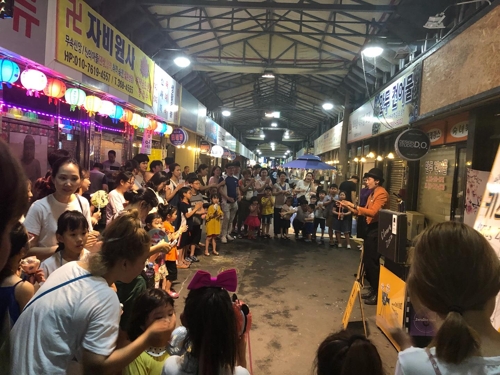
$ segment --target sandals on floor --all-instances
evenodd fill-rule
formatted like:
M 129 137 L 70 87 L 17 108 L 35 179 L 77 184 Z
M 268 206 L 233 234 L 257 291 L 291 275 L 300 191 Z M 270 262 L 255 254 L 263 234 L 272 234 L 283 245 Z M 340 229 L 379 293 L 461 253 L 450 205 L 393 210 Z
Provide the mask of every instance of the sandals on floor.
M 215 251 L 213 251 L 213 253 L 215 256 L 219 256 L 219 253 Z

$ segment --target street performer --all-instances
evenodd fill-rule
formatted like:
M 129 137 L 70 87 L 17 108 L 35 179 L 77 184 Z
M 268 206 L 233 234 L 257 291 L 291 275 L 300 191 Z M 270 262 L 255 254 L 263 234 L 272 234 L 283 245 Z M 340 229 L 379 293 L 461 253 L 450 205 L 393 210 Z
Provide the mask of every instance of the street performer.
M 366 235 L 364 243 L 364 250 L 363 259 L 365 271 L 365 278 L 370 282 L 370 288 L 368 292 L 362 295 L 366 305 L 377 305 L 377 300 L 380 269 L 378 247 L 378 229 L 379 219 L 378 215 L 380 210 L 389 208 L 389 195 L 385 188 L 381 186 L 384 182 L 382 169 L 377 168 L 372 168 L 369 172 L 364 175 L 367 188 L 372 190 L 365 207 L 360 207 L 356 204 L 347 200 L 339 201 L 336 204 L 347 208 L 354 214 L 366 217 L 367 228 L 366 229 Z

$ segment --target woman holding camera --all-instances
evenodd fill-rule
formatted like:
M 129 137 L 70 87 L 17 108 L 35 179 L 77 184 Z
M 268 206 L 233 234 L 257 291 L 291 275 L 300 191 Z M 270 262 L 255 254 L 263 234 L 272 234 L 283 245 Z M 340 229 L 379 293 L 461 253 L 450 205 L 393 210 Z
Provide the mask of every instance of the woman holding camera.
M 162 371 L 162 375 L 185 375 L 192 374 L 215 375 L 250 375 L 246 369 L 237 365 L 238 354 L 246 342 L 239 338 L 237 327 L 236 315 L 228 291 L 235 292 L 237 284 L 236 270 L 232 269 L 223 272 L 213 279 L 207 272 L 199 271 L 195 274 L 188 287 L 190 291 L 186 299 L 184 310 L 181 316 L 181 321 L 187 330 L 186 342 L 191 349 L 182 356 L 172 356 L 167 359 Z

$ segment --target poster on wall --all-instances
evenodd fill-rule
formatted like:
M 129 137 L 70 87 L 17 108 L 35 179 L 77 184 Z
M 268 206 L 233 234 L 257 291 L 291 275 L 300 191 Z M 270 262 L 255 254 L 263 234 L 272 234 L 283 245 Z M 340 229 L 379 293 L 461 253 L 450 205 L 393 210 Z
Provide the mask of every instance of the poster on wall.
M 481 202 L 473 228 L 483 234 L 500 258 L 500 172 L 500 147 L 498 148 L 492 170 L 489 175 L 487 184 Z M 500 329 L 500 293 L 496 300 L 496 304 L 494 312 L 491 318 L 492 323 L 496 329 Z
M 157 65 L 155 65 L 154 76 L 153 105 L 153 112 L 170 124 L 179 125 L 180 117 L 179 105 L 180 103 L 180 95 L 181 86 L 161 68 Z
M 341 122 L 323 134 L 314 141 L 314 154 L 317 155 L 333 150 L 340 147 L 341 139 L 342 132 L 343 122 Z
M 207 113 L 207 108 L 203 105 L 200 103 L 198 103 L 198 117 L 197 124 L 196 133 L 202 136 L 205 136 L 206 119 Z
M 419 110 L 420 86 L 422 66 L 419 62 L 413 68 L 377 94 L 361 107 L 351 113 L 348 126 L 348 143 L 350 143 L 384 133 L 400 127 L 405 126 L 415 121 L 418 116 Z
M 219 126 L 215 121 L 208 117 L 206 117 L 205 130 L 205 136 L 207 140 L 213 144 L 217 144 L 218 138 Z
M 97 80 L 119 90 L 152 107 L 153 97 L 154 63 L 149 57 L 87 4 L 81 0 L 57 0 L 57 29 L 56 60 Z
M 10 132 L 9 137 L 9 144 L 14 154 L 18 156 L 22 166 L 29 180 L 34 184 L 37 179 L 45 175 L 48 169 L 47 167 L 48 137 L 44 136 L 27 134 L 23 133 Z
M 474 226 L 474 222 L 478 213 L 485 190 L 489 175 L 489 172 L 476 170 L 467 167 L 467 175 L 465 204 L 464 215 L 464 223 L 472 227 Z

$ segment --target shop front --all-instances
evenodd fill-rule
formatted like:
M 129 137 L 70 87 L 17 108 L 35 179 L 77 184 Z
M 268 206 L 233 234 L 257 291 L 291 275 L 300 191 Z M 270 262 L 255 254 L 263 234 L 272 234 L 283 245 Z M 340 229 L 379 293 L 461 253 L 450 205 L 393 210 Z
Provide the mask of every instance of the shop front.
M 348 175 L 357 175 L 361 177 L 372 168 L 376 167 L 382 169 L 386 180 L 384 184 L 390 195 L 390 207 L 393 211 L 398 209 L 398 196 L 405 199 L 408 181 L 408 163 L 399 157 L 395 151 L 395 142 L 398 135 L 414 121 L 418 112 L 418 104 L 420 96 L 421 64 L 416 63 L 403 72 L 391 83 L 373 97 L 366 103 L 350 114 L 348 132 L 349 156 Z
M 314 142 L 314 154 L 321 157 L 322 161 L 333 166 L 338 166 L 339 152 L 341 140 L 343 124 L 344 123 L 340 122 L 320 136 Z M 315 178 L 321 183 L 326 191 L 329 184 L 337 183 L 337 169 L 332 170 L 325 170 L 319 171 Z
M 465 182 L 467 178 L 467 144 L 469 120 L 470 114 L 466 112 L 424 125 L 420 128 L 427 133 L 431 142 L 431 150 L 419 162 L 419 175 L 418 190 L 417 211 L 424 214 L 429 225 L 445 221 L 464 221 L 464 213 L 466 193 L 465 188 Z

